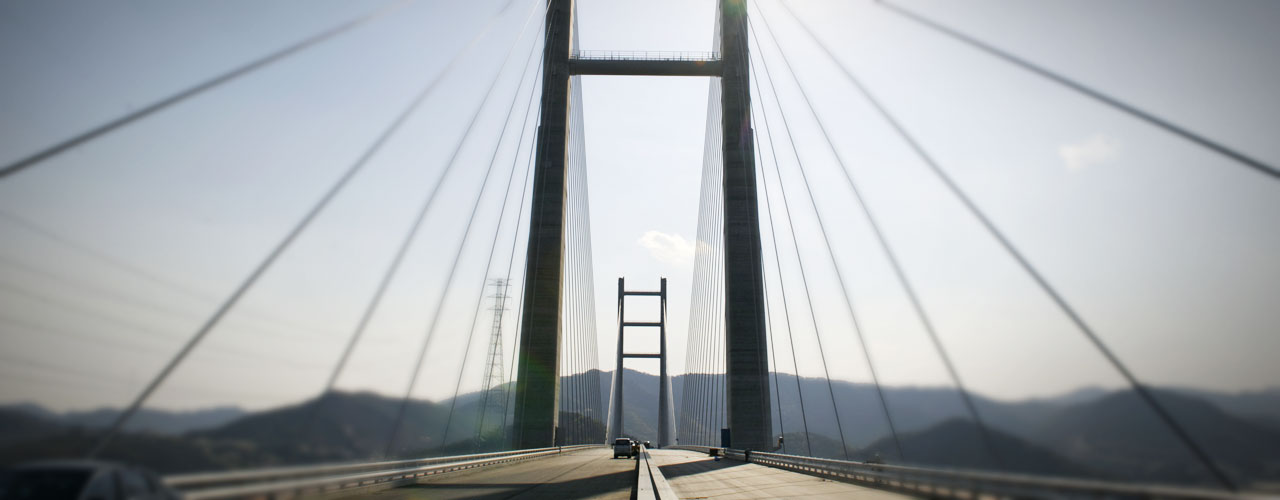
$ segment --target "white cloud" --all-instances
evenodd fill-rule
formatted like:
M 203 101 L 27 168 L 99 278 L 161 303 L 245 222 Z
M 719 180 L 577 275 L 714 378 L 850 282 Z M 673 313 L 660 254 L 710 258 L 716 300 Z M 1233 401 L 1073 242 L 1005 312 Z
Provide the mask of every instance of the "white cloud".
M 1111 162 L 1119 155 L 1120 147 L 1116 142 L 1100 134 L 1095 134 L 1089 138 L 1079 142 L 1061 145 L 1058 152 L 1068 170 L 1075 171 L 1091 166 Z
M 636 242 L 648 251 L 653 258 L 664 263 L 678 265 L 688 265 L 692 263 L 695 250 L 694 243 L 677 234 L 667 234 L 653 229 L 644 233 Z

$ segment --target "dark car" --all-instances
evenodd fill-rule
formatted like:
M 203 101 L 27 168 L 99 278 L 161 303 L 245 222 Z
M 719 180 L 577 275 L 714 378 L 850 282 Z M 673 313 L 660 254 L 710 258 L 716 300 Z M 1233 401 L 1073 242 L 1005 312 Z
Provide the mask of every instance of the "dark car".
M 84 461 L 54 461 L 34 462 L 17 466 L 0 473 L 0 500 L 175 500 L 179 498 L 176 492 L 164 485 L 160 478 L 148 470 L 111 462 L 82 460 Z

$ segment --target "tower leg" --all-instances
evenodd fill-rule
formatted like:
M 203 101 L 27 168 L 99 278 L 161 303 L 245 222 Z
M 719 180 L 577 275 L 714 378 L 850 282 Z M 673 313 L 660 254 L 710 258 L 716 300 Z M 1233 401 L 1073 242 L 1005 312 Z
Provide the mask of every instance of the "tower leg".
M 765 336 L 761 245 L 754 157 L 754 141 L 750 117 L 749 62 L 746 0 L 721 0 L 719 12 L 722 71 L 721 83 L 723 170 L 723 193 L 726 338 L 726 386 L 728 418 L 733 448 L 768 450 L 772 431 L 768 377 L 767 340 Z
M 553 446 L 559 416 L 562 285 L 565 227 L 567 129 L 569 105 L 569 64 L 573 19 L 573 0 L 547 0 L 541 111 L 538 133 L 525 279 L 525 286 L 515 401 L 513 446 L 518 449 Z
M 619 325 L 617 341 L 617 360 L 613 380 L 613 388 L 610 396 L 612 400 L 609 429 L 609 439 L 612 440 L 624 436 L 623 425 L 623 396 L 624 356 L 624 330 L 623 324 L 625 317 L 625 297 L 624 278 L 618 278 L 618 321 Z
M 661 324 L 659 341 L 660 357 L 659 397 L 658 416 L 659 421 L 658 432 L 658 447 L 665 447 L 673 444 L 672 420 L 673 416 L 671 389 L 667 366 L 667 347 L 665 326 L 667 309 L 666 305 L 667 293 L 666 279 L 662 278 L 660 282 L 660 317 L 659 321 Z

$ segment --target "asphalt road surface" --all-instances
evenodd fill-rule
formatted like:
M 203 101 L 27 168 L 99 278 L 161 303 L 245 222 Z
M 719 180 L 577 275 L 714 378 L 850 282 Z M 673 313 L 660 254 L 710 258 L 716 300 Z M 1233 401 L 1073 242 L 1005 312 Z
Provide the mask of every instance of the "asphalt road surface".
M 912 498 L 904 495 L 769 467 L 724 459 L 717 461 L 704 454 L 680 450 L 651 450 L 650 455 L 680 499 L 762 499 L 785 498 L 889 500 Z
M 349 498 L 372 498 L 380 500 L 439 499 L 547 499 L 560 500 L 583 499 L 629 499 L 635 483 L 635 460 L 613 459 L 611 448 L 597 448 L 546 457 L 443 474 L 426 479 L 417 484 Z M 715 461 L 704 454 L 680 450 L 651 450 L 651 456 L 680 499 L 765 499 L 778 498 L 892 500 L 910 498 L 903 495 L 768 467 L 729 460 Z
M 351 498 L 372 498 L 381 500 L 438 499 L 526 499 L 549 498 L 558 500 L 581 499 L 629 499 L 635 482 L 635 460 L 613 459 L 610 448 L 597 448 L 463 471 L 453 472 L 426 479 L 417 484 Z

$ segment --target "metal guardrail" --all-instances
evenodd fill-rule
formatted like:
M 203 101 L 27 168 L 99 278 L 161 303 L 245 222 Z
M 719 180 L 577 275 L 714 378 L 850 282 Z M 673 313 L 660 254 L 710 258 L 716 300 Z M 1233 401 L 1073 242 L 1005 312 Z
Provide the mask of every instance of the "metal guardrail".
M 1073 496 L 1146 498 L 1159 499 L 1248 499 L 1277 498 L 1272 495 L 1248 493 L 1235 493 L 1212 489 L 1065 478 L 1035 475 L 954 469 L 941 469 L 837 460 L 771 453 L 725 449 L 723 453 L 728 458 L 789 470 L 902 491 L 937 498 L 978 498 L 984 496 L 1034 498 Z M 680 447 L 697 451 L 713 449 L 708 447 Z
M 577 445 L 569 446 L 468 455 L 367 463 L 331 464 L 312 466 L 282 467 L 241 471 L 184 474 L 165 476 L 164 483 L 182 492 L 184 500 L 249 498 L 318 495 L 347 489 L 379 487 L 389 488 L 411 483 L 424 476 L 568 452 L 603 445 Z
M 586 60 L 640 60 L 663 61 L 686 61 L 703 62 L 720 61 L 720 54 L 716 52 L 659 51 L 614 51 L 584 50 L 578 51 L 571 55 L 571 59 Z

